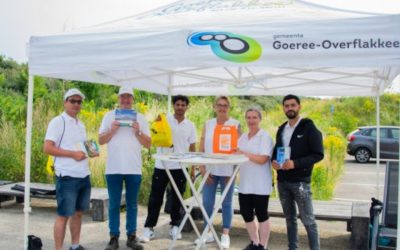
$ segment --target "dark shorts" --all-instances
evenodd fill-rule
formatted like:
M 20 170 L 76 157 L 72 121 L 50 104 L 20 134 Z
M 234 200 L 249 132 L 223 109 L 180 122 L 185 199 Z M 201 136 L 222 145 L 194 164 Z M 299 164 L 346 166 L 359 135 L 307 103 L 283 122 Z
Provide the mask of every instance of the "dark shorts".
M 246 223 L 252 222 L 254 219 L 254 214 L 256 214 L 258 222 L 262 223 L 263 222 L 269 219 L 268 209 L 269 199 L 269 195 L 244 194 L 240 193 L 239 194 L 239 198 L 240 212 L 242 216 Z
M 88 176 L 84 178 L 78 178 L 67 176 L 61 177 L 56 177 L 56 188 L 57 210 L 57 215 L 65 217 L 69 217 L 73 215 L 78 211 L 86 211 L 89 209 L 90 197 L 91 190 L 90 177 Z

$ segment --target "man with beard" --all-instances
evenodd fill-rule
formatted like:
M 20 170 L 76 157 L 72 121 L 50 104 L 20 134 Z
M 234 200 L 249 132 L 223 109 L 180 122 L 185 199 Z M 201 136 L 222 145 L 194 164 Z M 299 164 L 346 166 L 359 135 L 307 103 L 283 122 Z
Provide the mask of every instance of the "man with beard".
M 313 210 L 311 188 L 311 180 L 313 165 L 324 158 L 322 136 L 311 119 L 299 117 L 301 107 L 299 98 L 294 95 L 288 95 L 283 98 L 283 111 L 289 120 L 279 127 L 276 137 L 276 144 L 274 149 L 272 166 L 278 172 L 278 186 L 279 196 L 286 221 L 287 228 L 288 246 L 289 250 L 297 249 L 297 220 L 296 203 L 299 210 L 300 218 L 307 232 L 310 249 L 314 250 L 320 249 L 320 245 L 318 231 Z M 277 151 L 278 147 L 290 147 L 291 151 L 290 158 L 282 164 L 277 163 Z
M 163 163 L 159 160 L 156 161 L 152 181 L 151 190 L 148 203 L 148 214 L 145 222 L 143 235 L 141 238 L 141 242 L 148 242 L 155 237 L 154 228 L 156 226 L 163 201 L 164 194 L 169 181 L 165 168 L 168 167 L 175 182 L 181 194 L 183 194 L 186 188 L 186 180 L 179 163 L 167 162 Z M 172 102 L 174 111 L 174 115 L 169 115 L 167 119 L 172 131 L 173 146 L 169 148 L 161 147 L 157 147 L 157 153 L 165 154 L 166 153 L 180 153 L 195 152 L 196 134 L 195 125 L 184 116 L 189 106 L 189 99 L 185 96 L 182 95 L 172 96 Z M 181 204 L 179 199 L 174 190 L 172 190 L 171 201 L 171 210 L 170 215 L 171 219 L 170 226 L 171 224 L 170 234 L 171 238 L 179 240 L 183 237 L 177 232 L 181 221 L 181 216 L 180 212 Z

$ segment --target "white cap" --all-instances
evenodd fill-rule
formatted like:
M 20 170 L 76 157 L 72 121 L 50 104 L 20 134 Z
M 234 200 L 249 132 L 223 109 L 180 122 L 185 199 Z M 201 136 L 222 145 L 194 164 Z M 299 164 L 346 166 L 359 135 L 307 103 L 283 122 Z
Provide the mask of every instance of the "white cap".
M 84 94 L 77 89 L 75 88 L 71 88 L 73 89 L 69 89 L 65 94 L 64 97 L 64 101 L 68 100 L 66 99 L 72 96 L 77 95 L 81 97 L 82 99 L 86 99 L 85 98 Z
M 120 88 L 118 94 L 118 96 L 125 94 L 129 94 L 133 96 L 133 89 L 128 87 L 123 86 L 121 87 Z

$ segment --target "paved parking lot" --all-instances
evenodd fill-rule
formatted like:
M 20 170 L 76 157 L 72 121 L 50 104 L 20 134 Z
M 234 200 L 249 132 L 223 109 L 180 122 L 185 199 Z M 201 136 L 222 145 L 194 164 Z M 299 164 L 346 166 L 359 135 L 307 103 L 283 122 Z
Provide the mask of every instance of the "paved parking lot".
M 335 192 L 335 200 L 351 200 L 370 201 L 371 197 L 377 197 L 377 173 L 376 162 L 377 161 L 373 160 L 368 163 L 362 164 L 356 162 L 353 157 L 348 156 L 346 158 L 344 174 L 339 183 L 336 187 Z M 379 169 L 378 174 L 379 186 L 379 199 L 382 200 L 383 198 L 383 188 L 385 177 L 385 163 L 381 163 Z

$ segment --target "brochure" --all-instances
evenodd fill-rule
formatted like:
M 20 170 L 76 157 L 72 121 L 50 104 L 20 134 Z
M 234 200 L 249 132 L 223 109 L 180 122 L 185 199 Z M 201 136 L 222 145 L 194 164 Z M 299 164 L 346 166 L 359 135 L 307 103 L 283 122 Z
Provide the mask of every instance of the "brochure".
M 290 159 L 291 149 L 290 147 L 278 147 L 277 150 L 277 162 L 280 164 L 281 168 L 282 166 L 285 162 L 286 161 Z
M 82 142 L 77 145 L 78 150 L 79 150 L 83 151 L 86 155 L 88 157 L 94 157 L 99 156 L 99 152 L 100 150 L 98 145 L 96 141 L 94 140 L 88 140 L 83 142 Z
M 134 123 L 137 119 L 137 113 L 135 110 L 129 109 L 116 109 L 115 114 L 115 120 L 117 120 L 120 124 L 120 126 L 125 127 L 130 126 L 131 128 L 133 121 Z

